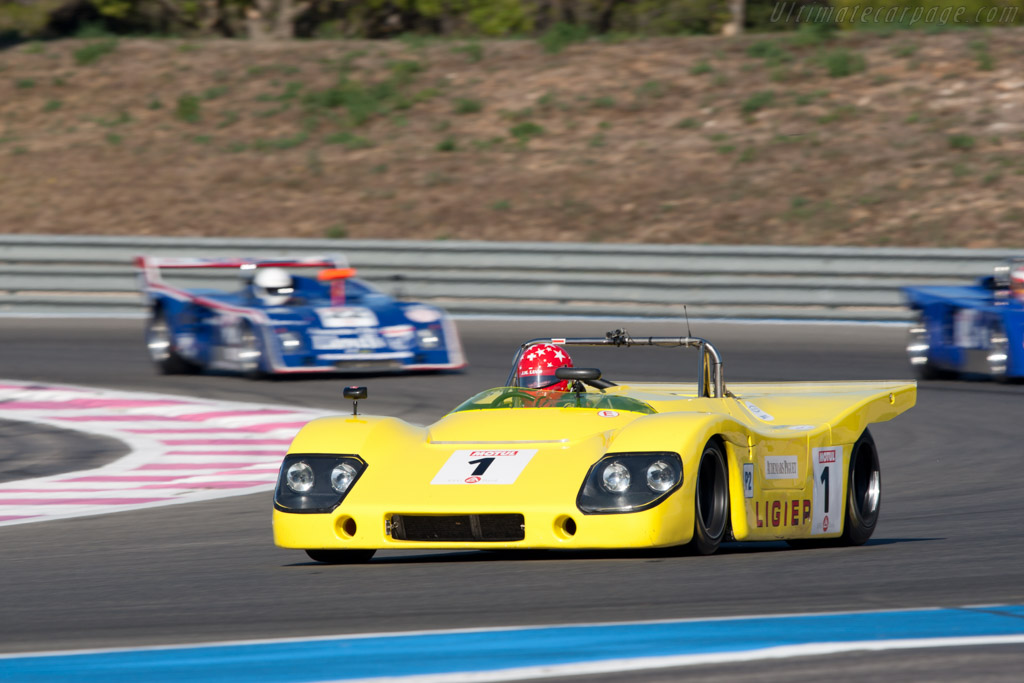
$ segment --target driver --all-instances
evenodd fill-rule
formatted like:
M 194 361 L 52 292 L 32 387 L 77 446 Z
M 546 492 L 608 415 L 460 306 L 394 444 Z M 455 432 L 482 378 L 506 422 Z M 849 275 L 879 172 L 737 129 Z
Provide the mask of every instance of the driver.
M 525 389 L 536 390 L 526 392 L 535 395 L 534 406 L 549 405 L 559 397 L 549 394 L 549 392 L 568 392 L 570 388 L 570 381 L 558 379 L 555 374 L 559 367 L 573 367 L 573 361 L 567 352 L 559 346 L 547 343 L 536 343 L 524 350 L 516 372 L 519 386 Z
M 280 306 L 286 304 L 292 297 L 295 291 L 294 283 L 290 274 L 282 268 L 274 267 L 260 268 L 253 278 L 252 285 L 253 294 L 266 306 Z

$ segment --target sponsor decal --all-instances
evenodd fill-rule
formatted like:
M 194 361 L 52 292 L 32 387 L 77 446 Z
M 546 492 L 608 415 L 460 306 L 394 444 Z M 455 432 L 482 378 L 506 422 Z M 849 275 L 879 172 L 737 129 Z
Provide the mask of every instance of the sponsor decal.
M 796 479 L 799 475 L 799 468 L 797 456 L 766 456 L 764 459 L 764 474 L 766 479 L 774 480 L 785 479 Z
M 406 319 L 419 323 L 428 323 L 435 322 L 441 318 L 442 314 L 439 310 L 426 306 L 410 306 L 403 309 Z
M 762 410 L 754 404 L 748 401 L 744 401 L 744 405 L 757 417 L 763 421 L 773 421 L 774 417 Z
M 743 466 L 743 489 L 745 498 L 752 498 L 754 493 L 754 463 L 745 463 Z
M 618 417 L 619 415 L 618 411 L 608 410 L 602 410 L 598 412 L 598 416 L 610 418 Z
M 315 312 L 320 319 L 322 327 L 331 329 L 340 328 L 365 327 L 375 327 L 379 324 L 377 317 L 373 311 L 367 308 L 357 307 L 316 307 Z
M 960 309 L 954 312 L 953 321 L 953 338 L 954 346 L 965 348 L 983 348 L 986 328 L 980 311 L 973 309 Z
M 313 349 L 319 351 L 343 351 L 347 352 L 366 351 L 375 351 L 389 346 L 379 335 L 371 331 L 366 331 L 354 336 L 337 336 L 333 332 L 323 333 L 318 332 L 310 335 L 310 342 Z
M 813 521 L 811 531 L 811 535 L 833 533 L 842 529 L 830 521 L 838 516 L 838 526 L 842 524 L 843 503 L 842 498 L 845 470 L 842 446 L 831 446 L 812 449 L 811 457 L 813 469 L 812 489 L 813 503 Z
M 397 325 L 379 328 L 380 335 L 384 337 L 390 349 L 396 351 L 404 351 L 408 350 L 412 347 L 415 336 L 415 328 L 411 325 Z
M 531 459 L 537 453 L 537 449 L 466 449 L 454 451 L 432 480 L 431 485 L 508 485 L 513 484 Z
M 810 522 L 812 517 L 812 501 L 807 499 L 755 501 L 755 515 L 757 528 L 771 528 L 803 526 Z

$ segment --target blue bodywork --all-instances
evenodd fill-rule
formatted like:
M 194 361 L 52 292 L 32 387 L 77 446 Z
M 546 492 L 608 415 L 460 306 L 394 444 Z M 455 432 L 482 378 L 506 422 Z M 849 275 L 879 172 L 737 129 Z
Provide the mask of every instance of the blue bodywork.
M 286 305 L 268 306 L 255 296 L 250 285 L 235 292 L 204 289 L 176 289 L 154 281 L 143 286 L 151 307 L 150 340 L 154 323 L 166 330 L 171 362 L 155 359 L 165 373 L 207 368 L 261 374 L 339 371 L 439 370 L 461 368 L 465 363 L 458 334 L 449 316 L 440 308 L 419 303 L 398 301 L 357 278 L 344 279 L 344 301 L 338 300 L 338 282 L 323 282 L 311 277 L 293 276 L 294 293 Z
M 925 342 L 927 363 L 919 362 L 924 377 L 933 372 L 998 375 L 1008 377 L 1024 377 L 1024 303 L 1010 296 L 1008 292 L 996 288 L 992 277 L 983 277 L 973 286 L 929 286 L 904 288 L 910 308 L 919 312 Z M 992 341 L 1005 338 L 1005 375 L 993 372 L 987 359 L 998 345 Z

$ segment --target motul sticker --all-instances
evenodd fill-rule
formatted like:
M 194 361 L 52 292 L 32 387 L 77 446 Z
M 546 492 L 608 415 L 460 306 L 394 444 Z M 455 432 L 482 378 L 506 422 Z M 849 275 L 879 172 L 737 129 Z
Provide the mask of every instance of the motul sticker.
M 813 483 L 812 506 L 813 514 L 811 535 L 840 532 L 844 511 L 842 497 L 843 481 L 845 472 L 842 445 L 812 449 Z
M 449 458 L 431 481 L 431 485 L 512 485 L 531 459 L 537 453 L 537 449 L 520 450 L 485 449 L 456 450 Z
M 611 418 L 618 417 L 619 413 L 617 411 L 609 410 L 603 410 L 598 412 L 598 416 Z

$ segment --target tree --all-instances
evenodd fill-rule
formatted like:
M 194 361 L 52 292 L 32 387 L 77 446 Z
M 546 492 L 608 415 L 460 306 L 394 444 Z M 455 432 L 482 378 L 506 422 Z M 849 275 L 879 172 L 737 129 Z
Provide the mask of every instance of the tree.
M 731 18 L 729 22 L 724 25 L 722 29 L 722 34 L 728 36 L 743 34 L 745 19 L 746 0 L 728 0 L 729 9 Z

